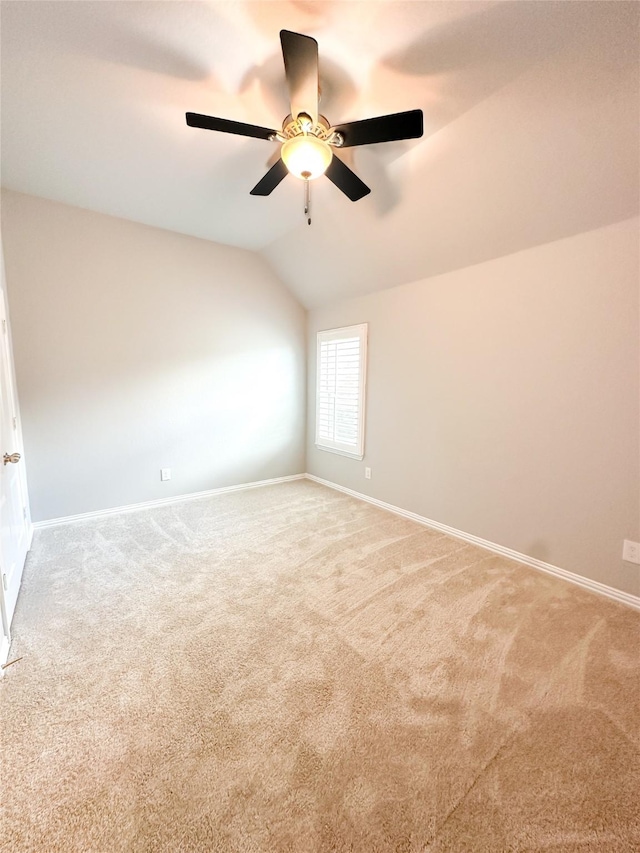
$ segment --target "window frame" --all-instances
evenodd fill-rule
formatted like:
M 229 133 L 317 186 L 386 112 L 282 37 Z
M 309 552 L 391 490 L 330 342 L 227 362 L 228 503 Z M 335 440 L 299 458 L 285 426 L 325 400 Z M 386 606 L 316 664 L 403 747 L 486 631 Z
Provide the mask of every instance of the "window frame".
M 315 447 L 320 450 L 333 453 L 361 461 L 364 457 L 364 449 L 366 406 L 367 349 L 368 337 L 368 322 L 349 326 L 318 331 L 316 338 L 316 350 L 315 425 Z M 360 355 L 358 393 L 358 434 L 355 449 L 351 445 L 320 438 L 319 432 L 320 410 L 320 381 L 321 347 L 323 343 L 348 339 L 358 337 L 360 342 Z

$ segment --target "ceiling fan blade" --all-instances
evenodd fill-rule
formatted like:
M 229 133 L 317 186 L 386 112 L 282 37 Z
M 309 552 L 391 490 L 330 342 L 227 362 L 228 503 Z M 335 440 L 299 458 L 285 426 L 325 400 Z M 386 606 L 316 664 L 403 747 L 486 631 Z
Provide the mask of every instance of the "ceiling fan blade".
M 316 125 L 318 117 L 318 45 L 316 40 L 308 36 L 285 30 L 280 30 L 280 36 L 286 77 L 289 90 L 291 106 L 291 115 L 295 120 L 300 113 L 307 113 Z
M 422 137 L 423 133 L 423 111 L 418 109 L 409 111 L 347 123 L 333 127 L 332 130 L 341 134 L 344 140 L 342 147 L 348 147 Z
M 282 159 L 279 159 L 251 191 L 250 194 L 260 196 L 267 196 L 275 189 L 288 173 L 288 171 Z
M 217 131 L 268 140 L 277 132 L 274 130 L 250 124 L 194 113 L 186 112 L 186 123 L 191 127 Z
M 370 188 L 360 180 L 360 178 L 341 160 L 334 153 L 332 161 L 324 174 L 352 201 L 356 201 L 363 197 L 371 192 Z

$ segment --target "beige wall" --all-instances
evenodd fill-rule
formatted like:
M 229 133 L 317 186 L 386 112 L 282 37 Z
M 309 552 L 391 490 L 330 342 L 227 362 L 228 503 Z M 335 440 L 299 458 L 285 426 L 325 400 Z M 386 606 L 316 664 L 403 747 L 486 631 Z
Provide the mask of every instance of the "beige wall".
M 640 567 L 621 561 L 623 538 L 640 541 L 639 368 L 638 218 L 447 274 L 309 312 L 308 472 L 440 522 L 631 593 L 639 593 Z M 361 463 L 314 448 L 315 336 L 317 330 L 369 322 L 369 352 L 365 457 Z M 364 466 L 372 467 L 372 481 L 364 480 Z
M 4 190 L 2 197 L 2 224 L 17 377 L 33 518 L 39 520 L 291 474 L 304 472 L 305 328 L 304 311 L 258 256 L 248 252 Z M 160 483 L 160 467 L 172 467 L 173 480 Z

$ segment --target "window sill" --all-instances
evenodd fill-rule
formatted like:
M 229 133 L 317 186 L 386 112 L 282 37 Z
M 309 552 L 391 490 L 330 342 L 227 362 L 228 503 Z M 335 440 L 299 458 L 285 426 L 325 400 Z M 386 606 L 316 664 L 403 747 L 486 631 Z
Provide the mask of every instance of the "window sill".
M 329 447 L 315 443 L 315 447 L 319 450 L 339 455 L 360 461 L 362 461 L 365 455 Z

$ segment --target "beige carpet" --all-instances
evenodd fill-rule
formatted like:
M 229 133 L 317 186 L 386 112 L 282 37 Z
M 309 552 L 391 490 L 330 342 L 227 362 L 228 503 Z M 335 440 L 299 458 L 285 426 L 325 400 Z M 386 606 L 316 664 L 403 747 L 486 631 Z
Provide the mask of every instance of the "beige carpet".
M 12 657 L 23 655 L 0 682 L 2 755 L 0 850 L 126 853 L 156 851 L 439 853 L 446 851 L 547 851 L 573 853 L 640 851 L 640 614 L 572 586 L 312 483 L 301 481 L 39 531 L 30 555 L 16 615 Z

